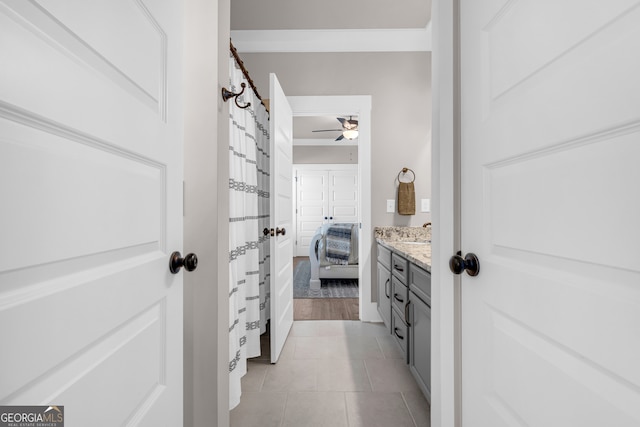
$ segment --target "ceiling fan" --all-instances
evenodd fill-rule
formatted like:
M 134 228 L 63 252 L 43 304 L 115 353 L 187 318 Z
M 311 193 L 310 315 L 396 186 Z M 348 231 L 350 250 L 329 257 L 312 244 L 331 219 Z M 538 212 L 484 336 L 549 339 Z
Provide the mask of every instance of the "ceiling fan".
M 351 140 L 357 138 L 359 133 L 358 130 L 358 120 L 353 119 L 351 115 L 348 119 L 337 117 L 337 120 L 342 124 L 342 129 L 335 129 L 315 130 L 311 132 L 326 132 L 339 131 L 343 133 L 334 141 L 339 141 L 345 138 Z

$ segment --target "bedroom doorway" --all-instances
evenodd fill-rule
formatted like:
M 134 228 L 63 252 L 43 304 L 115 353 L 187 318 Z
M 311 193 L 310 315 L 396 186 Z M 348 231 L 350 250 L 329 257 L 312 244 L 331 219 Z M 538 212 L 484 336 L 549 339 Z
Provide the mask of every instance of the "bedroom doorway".
M 295 226 L 294 249 L 294 320 L 359 320 L 359 278 L 358 274 L 359 240 L 359 187 L 357 157 L 357 138 L 340 145 L 332 144 L 335 139 L 326 137 L 304 138 L 312 135 L 313 130 L 326 128 L 322 120 L 331 118 L 305 117 L 294 121 L 294 141 L 305 141 L 293 148 L 294 203 L 293 214 Z
M 345 138 L 337 141 L 340 131 L 322 132 L 327 144 L 325 147 L 334 147 L 347 152 L 342 154 L 349 157 L 351 164 L 357 164 L 359 193 L 358 200 L 358 270 L 358 314 L 357 319 L 366 322 L 372 322 L 381 321 L 374 301 L 373 303 L 372 272 L 371 253 L 373 244 L 371 214 L 371 112 L 372 98 L 368 95 L 354 95 L 350 96 L 287 96 L 288 100 L 292 108 L 294 122 L 300 118 L 319 117 L 326 117 L 329 122 L 327 126 L 320 129 L 338 129 L 342 126 L 339 118 L 349 118 L 358 120 L 358 136 L 356 141 Z M 307 142 L 303 140 L 294 140 L 294 146 L 296 150 L 311 156 L 316 163 L 339 163 L 324 157 L 330 150 L 315 151 L 309 147 L 315 144 Z M 296 161 L 300 162 L 297 156 Z

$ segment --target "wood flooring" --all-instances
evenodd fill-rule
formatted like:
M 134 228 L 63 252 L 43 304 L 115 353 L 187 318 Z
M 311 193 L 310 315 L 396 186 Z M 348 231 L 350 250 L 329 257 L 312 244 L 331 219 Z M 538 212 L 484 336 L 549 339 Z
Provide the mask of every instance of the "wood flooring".
M 327 299 L 316 298 L 312 299 L 294 299 L 294 320 L 359 320 L 359 302 L 358 298 L 335 298 Z
M 294 320 L 359 320 L 359 302 L 358 298 L 334 298 L 328 299 L 315 298 L 311 299 L 294 299 Z M 293 262 L 293 267 L 294 271 L 298 263 L 303 260 L 308 260 L 308 257 L 294 257 Z

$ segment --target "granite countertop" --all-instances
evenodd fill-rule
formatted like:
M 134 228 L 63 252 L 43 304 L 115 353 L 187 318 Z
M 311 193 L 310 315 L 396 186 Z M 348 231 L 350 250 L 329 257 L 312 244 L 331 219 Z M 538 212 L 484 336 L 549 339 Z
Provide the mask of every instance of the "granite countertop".
M 421 227 L 374 227 L 374 236 L 377 242 L 388 249 L 401 255 L 425 270 L 431 273 L 431 231 L 430 227 L 425 228 Z

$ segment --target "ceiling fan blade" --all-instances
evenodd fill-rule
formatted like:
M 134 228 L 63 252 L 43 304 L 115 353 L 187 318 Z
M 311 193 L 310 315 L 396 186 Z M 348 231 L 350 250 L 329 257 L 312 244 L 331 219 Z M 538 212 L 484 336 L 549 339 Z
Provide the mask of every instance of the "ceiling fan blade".
M 358 120 L 356 120 L 351 118 L 347 120 L 347 119 L 339 117 L 337 117 L 337 120 L 340 121 L 340 122 L 343 127 L 343 129 L 350 130 L 357 130 L 358 124 Z
M 329 129 L 327 130 L 312 130 L 312 132 L 321 132 L 338 131 L 343 131 L 343 129 Z
M 336 137 L 335 141 L 339 141 L 345 138 L 344 137 L 342 134 L 337 138 Z

